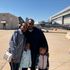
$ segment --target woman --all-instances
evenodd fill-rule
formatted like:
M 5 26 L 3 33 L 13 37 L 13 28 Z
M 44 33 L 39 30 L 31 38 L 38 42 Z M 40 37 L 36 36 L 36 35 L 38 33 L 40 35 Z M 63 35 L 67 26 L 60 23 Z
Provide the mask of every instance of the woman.
M 15 34 L 13 34 L 11 39 L 10 42 L 9 52 L 12 53 L 12 59 L 10 63 L 11 70 L 19 70 L 20 60 L 21 62 L 22 53 L 24 49 L 24 47 L 26 43 L 25 33 L 27 29 L 27 27 L 26 23 L 22 23 L 20 26 L 20 28 L 13 33 Z

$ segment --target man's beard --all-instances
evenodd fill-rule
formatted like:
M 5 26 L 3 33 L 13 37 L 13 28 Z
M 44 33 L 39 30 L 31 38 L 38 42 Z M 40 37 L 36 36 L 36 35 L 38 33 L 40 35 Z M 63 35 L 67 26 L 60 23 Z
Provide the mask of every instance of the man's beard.
M 32 29 L 30 29 L 27 31 L 31 32 L 34 30 Z

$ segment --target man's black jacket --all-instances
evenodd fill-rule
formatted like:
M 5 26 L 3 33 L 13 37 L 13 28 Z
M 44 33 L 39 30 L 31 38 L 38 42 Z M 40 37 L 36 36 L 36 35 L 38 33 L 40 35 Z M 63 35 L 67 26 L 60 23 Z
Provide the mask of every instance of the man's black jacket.
M 35 27 L 34 27 L 32 32 L 27 31 L 26 34 L 27 41 L 31 44 L 31 51 L 37 54 L 39 53 L 39 48 L 42 47 L 46 47 L 47 49 L 47 53 L 49 51 L 48 44 L 46 39 L 42 31 L 39 29 Z

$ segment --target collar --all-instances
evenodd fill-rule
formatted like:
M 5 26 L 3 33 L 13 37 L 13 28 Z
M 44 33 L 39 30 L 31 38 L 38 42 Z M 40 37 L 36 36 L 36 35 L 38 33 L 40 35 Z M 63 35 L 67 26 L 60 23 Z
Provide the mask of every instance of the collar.
M 43 56 L 46 54 L 39 54 Z

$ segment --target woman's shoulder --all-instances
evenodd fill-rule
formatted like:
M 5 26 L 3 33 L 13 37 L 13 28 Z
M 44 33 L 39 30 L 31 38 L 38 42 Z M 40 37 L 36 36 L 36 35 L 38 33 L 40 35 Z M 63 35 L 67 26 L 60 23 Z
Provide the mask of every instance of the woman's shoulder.
M 15 34 L 19 33 L 19 30 L 15 30 L 14 33 Z

